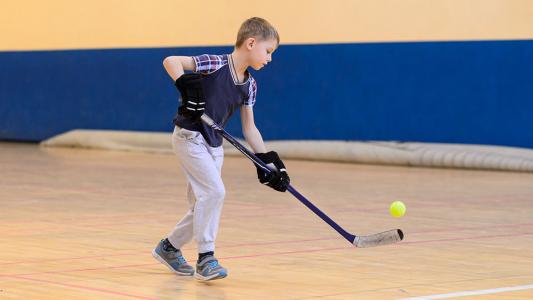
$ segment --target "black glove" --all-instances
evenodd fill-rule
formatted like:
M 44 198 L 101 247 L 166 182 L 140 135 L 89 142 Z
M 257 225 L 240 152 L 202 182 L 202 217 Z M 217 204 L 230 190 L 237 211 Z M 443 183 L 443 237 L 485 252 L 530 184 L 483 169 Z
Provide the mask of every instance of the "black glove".
M 282 161 L 276 152 L 272 151 L 265 153 L 256 153 L 255 155 L 260 159 L 266 164 L 272 164 L 278 169 L 268 172 L 262 168 L 256 165 L 257 170 L 258 178 L 261 183 L 266 185 L 276 190 L 281 192 L 285 192 L 290 182 L 290 179 L 287 173 L 284 165 Z
M 179 114 L 193 120 L 197 120 L 201 117 L 204 112 L 205 108 L 205 98 L 202 85 L 202 79 L 203 75 L 198 73 L 189 73 L 181 76 L 176 80 L 175 85 L 179 91 L 181 95 L 181 104 L 178 110 L 178 114 Z

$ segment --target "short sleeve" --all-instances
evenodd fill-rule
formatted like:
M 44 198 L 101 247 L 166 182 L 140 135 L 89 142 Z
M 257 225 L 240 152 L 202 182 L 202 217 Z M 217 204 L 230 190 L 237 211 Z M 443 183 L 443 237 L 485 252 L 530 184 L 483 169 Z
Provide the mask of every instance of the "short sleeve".
M 204 73 L 211 73 L 216 71 L 227 63 L 227 58 L 223 55 L 214 55 L 204 54 L 197 56 L 192 56 L 193 60 L 194 60 L 196 69 L 195 72 Z
M 244 105 L 246 106 L 253 107 L 255 103 L 256 99 L 257 91 L 257 84 L 254 78 L 250 76 L 249 81 L 248 98 L 244 101 Z

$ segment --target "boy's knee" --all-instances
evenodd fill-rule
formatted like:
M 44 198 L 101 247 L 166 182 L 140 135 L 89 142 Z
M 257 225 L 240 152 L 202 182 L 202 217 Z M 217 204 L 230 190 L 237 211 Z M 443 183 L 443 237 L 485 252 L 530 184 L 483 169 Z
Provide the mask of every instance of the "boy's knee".
M 223 200 L 225 197 L 226 192 L 224 186 L 222 186 L 215 189 L 214 196 L 216 198 L 220 200 Z
M 226 191 L 223 185 L 219 185 L 221 186 L 213 186 L 207 191 L 206 195 L 209 201 L 221 201 L 224 199 Z

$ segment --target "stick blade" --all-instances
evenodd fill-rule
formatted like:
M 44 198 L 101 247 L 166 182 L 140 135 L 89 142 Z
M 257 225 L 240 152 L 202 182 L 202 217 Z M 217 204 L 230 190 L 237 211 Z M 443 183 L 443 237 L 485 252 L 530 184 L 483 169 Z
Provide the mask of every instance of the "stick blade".
M 365 236 L 360 236 L 356 237 L 353 243 L 356 247 L 360 248 L 364 248 L 373 247 L 391 244 L 396 243 L 403 240 L 404 236 L 403 232 L 399 229 L 391 230 L 371 235 Z

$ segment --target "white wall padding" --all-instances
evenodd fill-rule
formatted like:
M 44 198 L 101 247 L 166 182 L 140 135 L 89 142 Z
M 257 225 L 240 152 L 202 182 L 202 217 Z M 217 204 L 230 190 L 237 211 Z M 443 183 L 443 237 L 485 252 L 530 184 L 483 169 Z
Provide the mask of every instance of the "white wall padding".
M 83 130 L 72 130 L 45 140 L 41 142 L 41 146 L 50 147 L 64 147 L 85 148 L 109 150 L 132 151 L 155 153 L 172 153 L 171 140 L 171 134 L 167 133 L 155 132 L 122 131 L 104 130 Z
M 496 146 L 454 144 L 387 142 L 317 141 L 273 141 L 267 143 L 267 148 L 277 151 L 283 158 L 332 161 L 358 163 L 437 167 L 523 171 L 533 172 L 533 150 L 528 149 Z M 157 153 L 172 153 L 170 133 L 94 130 L 73 130 L 42 142 L 42 146 L 53 147 L 73 147 Z M 225 142 L 224 147 L 227 155 L 242 155 L 231 145 Z
M 360 163 L 437 167 L 507 170 L 522 171 L 533 171 L 533 150 L 508 147 L 476 145 L 452 144 L 420 143 L 378 142 L 354 142 L 332 141 L 285 141 L 268 143 L 268 148 L 275 150 L 285 157 L 301 159 L 337 161 Z

